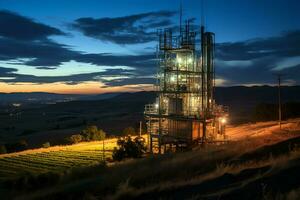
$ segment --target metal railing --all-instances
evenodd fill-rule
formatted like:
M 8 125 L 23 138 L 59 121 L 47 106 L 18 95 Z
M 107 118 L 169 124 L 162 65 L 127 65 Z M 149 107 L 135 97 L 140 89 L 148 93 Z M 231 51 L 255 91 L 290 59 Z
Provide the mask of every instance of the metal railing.
M 145 107 L 144 113 L 147 114 L 158 114 L 158 110 L 159 112 L 158 107 L 156 104 L 146 104 Z

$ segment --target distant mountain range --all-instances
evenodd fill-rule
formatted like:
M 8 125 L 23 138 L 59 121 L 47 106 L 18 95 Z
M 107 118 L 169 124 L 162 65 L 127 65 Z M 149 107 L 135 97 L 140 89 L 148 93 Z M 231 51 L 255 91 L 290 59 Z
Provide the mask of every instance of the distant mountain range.
M 32 92 L 28 93 L 0 93 L 0 105 L 5 105 L 13 103 L 18 103 L 31 104 L 38 103 L 47 104 L 51 104 L 59 102 L 65 102 L 79 100 L 101 100 L 111 98 L 116 96 L 120 94 L 121 93 L 109 93 L 94 95 L 69 94 L 58 94 L 54 93 L 38 92 Z
M 215 95 L 216 101 L 222 104 L 225 103 L 225 104 L 231 102 L 238 102 L 242 101 L 247 102 L 258 103 L 262 102 L 267 103 L 272 103 L 277 102 L 278 98 L 278 87 L 264 86 L 256 86 L 250 87 L 240 86 L 236 86 L 234 87 L 217 87 L 215 93 Z M 282 87 L 281 88 L 281 95 L 283 102 L 286 101 L 300 101 L 300 86 L 284 86 Z
M 33 92 L 31 93 L 0 93 L 0 102 L 1 104 L 8 103 L 28 103 L 47 102 L 52 102 L 66 100 L 76 100 L 80 98 L 81 96 L 82 95 L 77 95 L 57 94 L 51 93 L 37 92 Z
M 0 93 L 0 104 L 15 103 L 51 103 L 72 101 L 93 100 L 102 100 L 106 99 L 117 100 L 124 100 L 131 101 L 135 99 L 145 100 L 147 99 L 151 100 L 155 98 L 155 92 L 152 91 L 148 92 L 144 92 L 127 93 L 129 92 L 109 93 L 100 94 L 92 95 L 70 94 L 60 94 L 40 92 L 24 93 Z M 217 103 L 222 104 L 233 104 L 239 103 L 243 104 L 247 103 L 252 104 L 256 104 L 262 102 L 273 103 L 277 101 L 278 96 L 278 88 L 270 86 L 254 86 L 250 87 L 240 86 L 234 86 L 232 87 L 216 87 L 215 92 L 215 98 Z M 283 101 L 300 101 L 300 86 L 284 86 L 280 89 L 282 90 L 282 97 Z
M 4 106 L 0 106 L 0 115 L 1 119 L 0 128 L 0 138 L 6 138 L 17 137 L 14 139 L 24 138 L 32 144 L 42 144 L 48 140 L 51 144 L 72 134 L 78 133 L 89 124 L 96 125 L 104 130 L 109 134 L 119 135 L 125 127 L 132 126 L 138 130 L 140 121 L 144 120 L 144 104 L 155 103 L 156 93 L 152 91 L 144 91 L 132 93 L 111 93 L 95 95 L 79 95 L 40 93 L 24 93 L 0 94 L 0 101 Z M 277 103 L 278 97 L 278 87 L 260 86 L 251 87 L 237 86 L 235 87 L 217 87 L 215 90 L 215 97 L 217 104 L 229 106 L 229 120 L 231 124 L 236 123 L 244 123 L 253 120 L 254 108 L 261 103 Z M 300 86 L 285 87 L 282 87 L 282 102 L 300 102 Z M 5 106 L 5 102 L 10 104 L 15 103 L 26 102 L 21 107 L 9 106 Z M 30 130 L 34 134 L 27 134 Z
M 261 103 L 278 103 L 278 87 L 268 86 L 254 86 L 250 87 L 240 86 L 235 86 L 231 87 L 215 87 L 215 99 L 218 104 L 232 106 L 244 106 L 248 107 L 248 105 L 252 106 Z M 143 91 L 144 92 L 128 93 L 121 93 L 110 98 L 110 100 L 115 101 L 138 101 L 136 100 L 153 102 L 156 96 L 155 92 L 151 91 L 147 92 Z M 281 92 L 282 102 L 293 102 L 291 101 L 300 102 L 300 86 L 281 86 Z

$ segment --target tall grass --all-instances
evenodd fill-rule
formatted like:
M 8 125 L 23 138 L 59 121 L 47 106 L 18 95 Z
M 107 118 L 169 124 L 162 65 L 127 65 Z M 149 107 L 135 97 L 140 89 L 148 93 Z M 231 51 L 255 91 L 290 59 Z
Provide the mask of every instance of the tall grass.
M 250 137 L 246 140 L 224 144 L 217 146 L 208 146 L 187 152 L 154 156 L 149 156 L 145 158 L 136 160 L 128 160 L 118 163 L 114 163 L 107 166 L 101 165 L 84 168 L 71 169 L 61 175 L 58 181 L 53 185 L 28 194 L 26 191 L 19 197 L 28 199 L 35 198 L 86 198 L 109 199 L 125 199 L 129 198 L 146 199 L 152 196 L 157 197 L 163 194 L 165 198 L 169 195 L 182 192 L 181 195 L 187 190 L 194 188 L 200 189 L 212 182 L 218 184 L 210 191 L 206 191 L 198 195 L 195 191 L 191 191 L 189 198 L 199 198 L 211 196 L 228 195 L 236 191 L 243 191 L 244 188 L 250 188 L 261 181 L 292 167 L 299 163 L 294 160 L 300 160 L 300 153 L 297 146 L 292 146 L 282 154 L 274 153 L 274 150 L 287 147 L 290 143 L 277 143 L 290 138 L 297 137 L 296 133 L 290 134 L 281 134 L 275 133 L 270 135 L 258 137 Z M 228 180 L 231 184 L 225 186 L 219 184 L 223 179 Z M 260 195 L 267 194 L 269 190 L 263 192 L 263 188 L 259 186 Z M 275 195 L 276 191 L 271 191 L 271 196 Z M 266 148 L 269 144 L 271 148 Z

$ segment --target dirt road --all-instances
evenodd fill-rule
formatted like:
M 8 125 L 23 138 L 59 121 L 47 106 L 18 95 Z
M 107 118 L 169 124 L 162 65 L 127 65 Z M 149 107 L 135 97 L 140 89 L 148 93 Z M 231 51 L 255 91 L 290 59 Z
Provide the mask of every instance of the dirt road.
M 278 124 L 279 123 L 275 121 L 267 122 L 250 123 L 236 126 L 229 126 L 226 131 L 226 133 L 228 136 L 230 140 L 235 140 L 233 141 L 242 140 L 251 137 L 265 136 L 270 135 L 275 132 L 280 132 L 285 133 L 289 132 L 300 131 L 300 119 L 290 119 L 292 120 L 284 121 L 282 122 L 282 126 L 281 131 Z

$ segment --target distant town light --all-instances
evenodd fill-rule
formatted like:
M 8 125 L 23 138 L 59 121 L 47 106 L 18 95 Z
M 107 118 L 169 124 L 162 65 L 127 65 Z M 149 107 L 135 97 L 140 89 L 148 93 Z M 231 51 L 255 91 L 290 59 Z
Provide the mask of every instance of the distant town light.
M 155 106 L 156 110 L 159 106 L 158 103 L 156 103 Z
M 193 60 L 192 58 L 188 58 L 188 64 L 190 64 L 194 61 Z
M 13 103 L 12 105 L 15 107 L 19 107 L 23 104 L 19 103 Z

